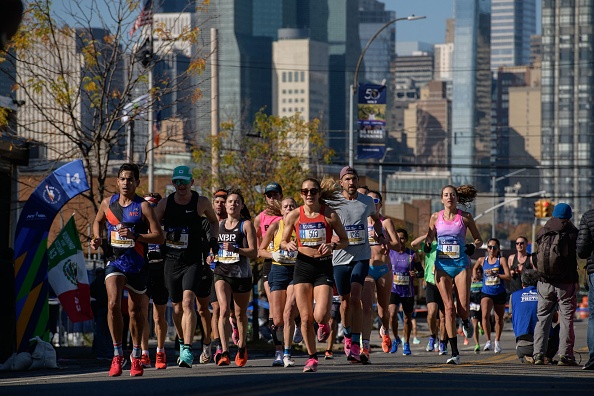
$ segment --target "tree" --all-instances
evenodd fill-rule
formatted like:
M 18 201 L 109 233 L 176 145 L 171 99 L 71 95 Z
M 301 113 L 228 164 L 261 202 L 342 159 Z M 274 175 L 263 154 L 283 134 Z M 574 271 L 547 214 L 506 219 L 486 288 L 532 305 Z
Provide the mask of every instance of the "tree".
M 227 121 L 221 125 L 222 132 L 211 142 L 221 153 L 217 180 L 212 179 L 211 153 L 201 149 L 194 150 L 194 159 L 200 165 L 195 172 L 195 180 L 201 180 L 202 188 L 239 188 L 252 215 L 264 209 L 265 203 L 263 192 L 266 184 L 274 181 L 282 185 L 284 197 L 293 197 L 300 203 L 299 191 L 303 179 L 308 176 L 321 178 L 321 164 L 329 163 L 335 151 L 326 146 L 325 136 L 319 130 L 319 120 L 305 121 L 299 113 L 289 117 L 269 115 L 262 110 L 257 114 L 252 130 L 247 133 L 235 130 L 235 124 Z
M 47 174 L 64 162 L 77 158 L 83 159 L 91 189 L 83 195 L 95 212 L 104 196 L 114 192 L 106 182 L 116 167 L 125 160 L 125 140 L 127 127 L 136 115 L 137 119 L 151 106 L 153 110 L 179 109 L 181 103 L 189 107 L 201 98 L 199 76 L 205 65 L 205 55 L 210 51 L 199 46 L 200 27 L 191 25 L 176 25 L 178 21 L 147 24 L 132 36 L 128 33 L 140 13 L 143 0 L 97 0 L 90 2 L 63 2 L 63 9 L 59 9 L 49 0 L 29 0 L 20 27 L 0 60 L 0 68 L 7 72 L 16 69 L 16 73 L 9 73 L 16 98 L 25 102 L 18 113 L 18 134 L 34 143 L 42 143 L 46 150 L 42 166 Z M 157 72 L 166 59 L 182 55 L 187 67 L 182 73 Z M 136 114 L 124 122 L 122 118 L 126 104 L 146 94 Z M 140 153 L 134 160 L 142 166 L 146 156 L 146 148 Z M 153 73 L 153 87 L 147 87 L 147 73 Z M 206 0 L 197 7 L 206 14 L 208 4 Z M 140 135 L 149 140 L 148 126 Z M 175 112 L 171 115 L 188 119 L 188 115 Z M 160 138 L 160 145 L 167 144 L 167 135 Z M 194 138 L 186 135 L 187 142 Z M 156 57 L 151 61 L 147 54 Z M 1 123 L 7 117 L 0 117 Z

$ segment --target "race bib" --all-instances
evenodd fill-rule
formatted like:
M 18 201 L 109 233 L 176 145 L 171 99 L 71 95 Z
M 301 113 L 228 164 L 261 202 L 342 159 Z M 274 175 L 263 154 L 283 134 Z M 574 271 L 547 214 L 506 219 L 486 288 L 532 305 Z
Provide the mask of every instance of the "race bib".
M 351 225 L 345 226 L 345 228 L 348 238 L 350 246 L 363 244 L 365 240 L 364 224 L 358 224 L 356 225 Z
M 408 286 L 410 283 L 410 277 L 409 273 L 394 273 L 393 283 L 394 285 L 403 286 Z
M 167 227 L 165 230 L 166 239 L 165 243 L 167 247 L 174 249 L 185 249 L 188 247 L 189 231 L 187 227 Z
M 375 240 L 374 236 L 375 234 L 375 230 L 373 225 L 368 225 L 368 237 L 369 245 L 372 246 L 379 245 L 379 243 Z
M 309 246 L 311 247 L 318 246 L 326 241 L 326 229 L 323 222 L 318 222 L 316 223 L 305 223 L 299 224 L 299 236 L 302 246 Z
M 132 239 L 121 237 L 118 232 L 118 230 L 125 226 L 121 225 L 123 224 L 118 224 L 115 229 L 111 231 L 110 245 L 115 248 L 133 248 L 135 245 L 135 241 Z M 127 227 L 134 233 L 134 227 Z
M 278 258 L 277 262 L 285 264 L 294 264 L 296 261 L 296 259 L 298 251 L 292 251 L 290 252 L 282 249 L 278 249 Z
M 493 269 L 488 272 L 488 274 L 485 274 L 485 285 L 488 286 L 497 286 L 499 285 L 501 280 L 500 279 L 497 275 L 498 275 L 498 269 Z
M 460 244 L 455 240 L 446 240 L 441 242 L 438 250 L 439 258 L 456 259 L 460 258 Z
M 469 309 L 472 311 L 479 311 L 481 309 L 480 304 L 474 303 L 471 302 L 470 305 Z
M 238 252 L 233 252 L 225 250 L 224 251 L 221 247 L 218 252 L 218 262 L 224 264 L 231 264 L 236 263 L 240 261 L 240 256 Z

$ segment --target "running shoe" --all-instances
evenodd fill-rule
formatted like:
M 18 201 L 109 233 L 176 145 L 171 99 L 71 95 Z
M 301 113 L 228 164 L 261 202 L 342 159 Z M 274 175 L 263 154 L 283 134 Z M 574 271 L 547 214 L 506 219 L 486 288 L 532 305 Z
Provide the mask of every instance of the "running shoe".
M 578 365 L 575 359 L 575 357 L 571 357 L 563 355 L 560 355 L 559 360 L 557 364 L 559 366 L 576 366 Z
M 205 364 L 209 363 L 211 358 L 212 352 L 211 348 L 213 344 L 207 344 L 209 345 L 204 344 L 203 346 L 203 350 L 200 356 L 199 360 L 200 364 Z
M 293 367 L 295 366 L 295 362 L 292 358 L 291 355 L 284 355 L 283 358 L 283 363 L 285 368 L 288 367 Z
M 524 356 L 521 360 L 522 363 L 524 364 L 528 364 L 533 365 L 534 363 L 534 358 L 530 356 Z
M 477 354 L 481 353 L 480 352 L 480 344 L 476 344 L 474 349 L 474 353 Z
M 447 364 L 457 365 L 460 364 L 460 357 L 459 355 L 457 356 L 453 356 L 446 361 L 446 365 Z
M 435 341 L 436 341 L 434 337 L 430 337 L 429 341 L 426 347 L 426 351 L 429 352 L 433 352 L 435 348 Z
M 237 325 L 233 322 L 232 318 L 229 318 L 232 328 L 232 340 L 235 345 L 238 345 L 239 341 L 239 334 Z
M 484 349 L 483 347 L 483 351 L 490 351 L 492 346 L 491 342 L 489 339 L 485 344 Z
M 409 343 L 405 342 L 403 345 L 403 355 L 405 356 L 410 355 L 412 354 Z
M 111 377 L 119 376 L 122 374 L 122 370 L 126 363 L 126 359 L 122 356 L 113 356 L 112 362 L 109 373 L 110 378 Z
M 463 342 L 465 344 L 463 345 L 468 345 L 469 343 L 469 342 L 468 338 L 465 338 Z
M 226 366 L 230 365 L 230 360 L 229 353 L 227 352 L 222 352 L 219 356 L 219 358 L 217 364 L 219 366 Z
M 279 350 L 278 349 L 275 353 L 275 358 L 272 364 L 273 367 L 280 367 L 284 366 L 283 356 L 283 352 Z
M 323 324 L 321 322 L 318 326 L 317 337 L 319 342 L 326 342 L 330 334 L 330 326 L 327 324 Z
M 326 350 L 324 354 L 324 355 L 325 360 L 330 360 L 334 359 L 333 351 L 329 350 Z
M 180 353 L 180 355 L 178 365 L 179 367 L 192 368 L 192 367 L 194 356 L 192 352 L 189 348 L 184 348 Z
M 392 343 L 392 347 L 391 348 L 390 353 L 397 353 L 398 349 L 399 346 L 402 342 L 400 338 L 395 338 Z
M 144 371 L 143 365 L 141 359 L 137 358 L 132 358 L 131 361 L 130 376 L 134 377 L 138 376 L 142 376 Z
M 151 363 L 150 358 L 147 354 L 142 354 L 140 359 L 143 366 L 143 368 L 150 368 L 152 367 Z
M 215 364 L 218 364 L 219 361 L 223 352 L 222 353 L 222 349 L 220 345 L 217 345 L 216 350 L 215 348 L 215 352 L 213 356 L 213 357 Z
M 364 347 L 361 351 L 360 355 L 360 359 L 362 364 L 371 364 L 370 357 L 370 349 L 368 349 Z
M 533 358 L 534 362 L 534 365 L 543 365 L 545 364 L 544 359 L 544 355 L 540 353 L 536 354 L 535 354 Z
M 500 343 L 499 341 L 495 341 L 494 346 L 494 353 L 496 353 L 497 354 L 502 352 L 502 347 L 501 349 Z
M 383 335 L 382 336 L 382 348 L 385 353 L 389 353 L 392 347 L 392 341 L 389 335 L 385 334 Z
M 345 335 L 344 340 L 344 351 L 347 357 L 349 356 L 352 345 L 352 338 L 350 337 L 346 337 Z
M 155 365 L 156 369 L 167 369 L 166 356 L 165 352 L 157 352 L 156 355 L 156 363 Z
M 309 358 L 304 367 L 303 372 L 317 372 L 318 360 L 314 358 Z
M 439 355 L 447 355 L 448 352 L 446 343 L 440 341 L 439 346 L 439 350 L 438 348 Z
M 248 360 L 248 354 L 247 349 L 248 348 L 244 347 L 242 348 L 238 348 L 238 351 L 235 358 L 235 362 L 238 367 L 242 367 L 245 366 Z
M 358 343 L 353 343 L 351 346 L 349 355 L 347 357 L 348 361 L 352 363 L 361 363 L 361 360 L 360 347 Z
M 467 320 L 466 325 L 463 321 L 462 323 L 464 336 L 469 339 L 470 339 L 473 337 L 474 333 L 474 328 L 473 324 L 471 320 Z
M 303 336 L 301 331 L 300 326 L 296 326 L 295 329 L 293 337 L 293 341 L 298 344 L 302 342 L 303 340 Z
M 416 337 L 414 337 L 413 340 L 413 344 L 417 345 L 421 343 L 421 341 Z

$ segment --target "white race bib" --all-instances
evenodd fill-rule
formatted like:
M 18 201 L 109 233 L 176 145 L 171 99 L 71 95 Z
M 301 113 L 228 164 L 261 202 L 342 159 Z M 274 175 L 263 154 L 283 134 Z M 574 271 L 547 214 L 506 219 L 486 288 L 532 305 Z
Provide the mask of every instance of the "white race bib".
M 184 227 L 168 227 L 165 231 L 166 239 L 166 246 L 173 249 L 187 249 L 189 236 L 188 233 L 188 228 Z
M 133 248 L 135 245 L 135 241 L 132 239 L 121 237 L 118 232 L 119 228 L 126 227 L 121 224 L 118 224 L 115 229 L 111 231 L 110 246 L 117 248 Z M 134 231 L 133 227 L 129 230 Z
M 456 259 L 460 258 L 460 245 L 457 241 L 453 240 L 449 240 L 440 244 L 438 251 L 439 255 L 439 258 L 443 258 Z
M 393 284 L 396 285 L 402 286 L 406 286 L 410 285 L 410 275 L 407 273 L 394 273 Z
M 345 226 L 345 228 L 348 238 L 350 246 L 363 244 L 365 240 L 364 224 L 358 224 L 356 225 L 349 225 Z
M 379 245 L 379 243 L 375 240 L 374 236 L 375 234 L 375 230 L 373 225 L 368 225 L 368 237 L 369 245 L 372 246 Z
M 240 256 L 238 252 L 233 252 L 221 249 L 219 249 L 218 254 L 218 261 L 219 263 L 230 264 L 236 263 L 240 261 Z
M 300 241 L 302 246 L 318 246 L 321 244 L 326 242 L 326 229 L 323 222 L 318 222 L 316 223 L 303 223 L 299 224 L 299 235 Z

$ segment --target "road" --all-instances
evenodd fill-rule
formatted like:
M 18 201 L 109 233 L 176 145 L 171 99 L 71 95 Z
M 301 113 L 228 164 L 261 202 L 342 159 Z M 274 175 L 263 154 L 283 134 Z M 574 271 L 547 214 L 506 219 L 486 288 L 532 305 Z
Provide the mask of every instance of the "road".
M 296 357 L 297 368 L 271 367 L 272 351 L 253 351 L 246 366 L 242 368 L 235 367 L 234 363 L 227 367 L 218 367 L 212 363 L 205 365 L 196 364 L 192 369 L 171 366 L 165 370 L 146 369 L 143 377 L 130 378 L 126 369 L 120 378 L 108 378 L 109 362 L 85 358 L 64 359 L 60 361 L 61 369 L 34 372 L 0 373 L 0 395 L 74 395 L 165 395 L 169 396 L 194 395 L 225 396 L 236 393 L 242 396 L 315 394 L 343 396 L 367 392 L 402 395 L 406 394 L 443 396 L 448 395 L 551 395 L 556 394 L 585 395 L 594 393 L 594 371 L 582 371 L 580 367 L 536 366 L 520 364 L 513 349 L 513 334 L 507 322 L 502 339 L 503 353 L 484 352 L 474 355 L 472 343 L 464 347 L 460 336 L 462 364 L 457 366 L 444 364 L 447 357 L 423 350 L 428 338 L 423 337 L 420 344 L 411 346 L 414 355 L 386 354 L 376 347 L 371 355 L 372 365 L 350 365 L 340 351 L 334 360 L 320 360 L 318 373 L 302 373 L 306 357 L 302 355 Z M 576 357 L 583 365 L 588 355 L 585 341 L 587 321 L 578 321 L 576 325 Z

